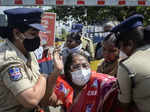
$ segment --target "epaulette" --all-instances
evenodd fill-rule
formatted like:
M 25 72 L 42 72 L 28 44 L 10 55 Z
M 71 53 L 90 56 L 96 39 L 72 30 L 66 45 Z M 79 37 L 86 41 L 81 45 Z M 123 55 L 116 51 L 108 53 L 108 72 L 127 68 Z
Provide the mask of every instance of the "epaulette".
M 6 40 L 1 37 L 0 38 L 0 47 L 4 45 L 6 42 Z
M 123 65 L 123 61 L 125 61 L 127 59 L 129 58 L 127 58 L 119 62 L 119 65 L 123 67 L 127 72 L 129 77 L 131 80 L 131 87 L 134 88 L 135 88 L 135 78 L 136 72 L 135 72 L 131 70 L 124 64 Z

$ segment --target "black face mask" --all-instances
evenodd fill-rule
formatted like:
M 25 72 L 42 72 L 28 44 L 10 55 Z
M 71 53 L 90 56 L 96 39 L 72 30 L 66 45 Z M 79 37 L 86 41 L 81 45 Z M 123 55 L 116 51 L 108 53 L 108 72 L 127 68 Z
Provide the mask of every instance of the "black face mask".
M 24 39 L 23 44 L 24 44 L 24 48 L 28 51 L 31 52 L 29 51 L 33 51 L 37 49 L 38 47 L 39 49 L 40 43 L 40 37 L 36 37 L 32 39 Z

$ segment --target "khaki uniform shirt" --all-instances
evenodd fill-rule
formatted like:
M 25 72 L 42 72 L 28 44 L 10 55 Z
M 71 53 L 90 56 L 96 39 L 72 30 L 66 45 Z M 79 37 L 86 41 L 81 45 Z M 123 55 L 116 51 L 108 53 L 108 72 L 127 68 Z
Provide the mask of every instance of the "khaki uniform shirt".
M 94 49 L 94 45 L 92 40 L 88 38 L 84 37 L 81 37 L 82 44 L 82 48 L 90 53 L 91 58 L 94 58 L 95 53 Z
M 17 94 L 18 95 L 25 90 L 30 88 L 34 86 L 38 79 L 39 74 L 39 67 L 34 54 L 32 53 L 29 54 L 30 59 L 25 58 L 23 54 L 9 41 L 7 40 L 3 40 L 1 37 L 0 39 L 0 112 L 30 112 L 31 110 L 32 109 L 27 109 L 22 106 L 16 99 Z
M 150 52 L 148 49 L 150 46 L 147 45 L 147 46 L 142 47 L 138 49 L 127 59 L 123 61 L 123 63 L 130 71 L 135 73 L 135 86 L 133 89 L 131 86 L 131 79 L 130 79 L 127 71 L 121 65 L 120 67 L 119 65 L 118 72 L 117 76 L 120 88 L 121 91 L 119 95 L 118 95 L 120 102 L 125 103 L 129 103 L 133 100 L 141 112 L 150 112 Z
M 116 76 L 118 68 L 118 58 L 116 61 L 108 63 L 109 62 L 106 62 L 103 58 L 103 61 L 98 65 L 97 70 L 98 73 L 103 73 L 113 76 L 117 77 Z

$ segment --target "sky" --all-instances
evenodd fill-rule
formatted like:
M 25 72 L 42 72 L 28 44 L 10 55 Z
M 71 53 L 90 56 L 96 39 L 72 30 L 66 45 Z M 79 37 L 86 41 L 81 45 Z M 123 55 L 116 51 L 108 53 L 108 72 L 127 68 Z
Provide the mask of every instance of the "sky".
M 23 7 L 25 6 L 0 6 L 0 14 L 4 14 L 3 13 L 4 10 L 14 8 Z M 49 6 L 43 6 L 42 9 L 45 10 L 52 8 Z M 28 5 L 28 7 L 29 7 L 29 6 Z
M 7 9 L 14 8 L 16 7 L 8 6 L 0 6 L 0 14 L 3 14 L 3 11 Z

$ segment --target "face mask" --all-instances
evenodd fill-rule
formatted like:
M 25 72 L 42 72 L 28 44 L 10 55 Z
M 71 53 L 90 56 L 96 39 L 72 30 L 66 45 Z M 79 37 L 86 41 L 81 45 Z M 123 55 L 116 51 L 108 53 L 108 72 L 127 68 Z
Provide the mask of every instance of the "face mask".
M 32 39 L 27 39 L 26 37 L 23 41 L 24 47 L 26 50 L 30 52 L 31 51 L 33 51 L 37 49 L 38 47 L 39 49 L 40 43 L 40 37 L 36 37 Z
M 122 60 L 128 57 L 126 54 L 125 52 L 124 54 L 124 52 L 120 50 L 119 56 L 120 60 Z
M 82 86 L 86 84 L 89 80 L 91 75 L 91 70 L 90 69 L 86 69 L 82 68 L 81 70 L 76 70 L 78 71 L 71 72 L 72 77 L 72 81 L 75 85 Z

